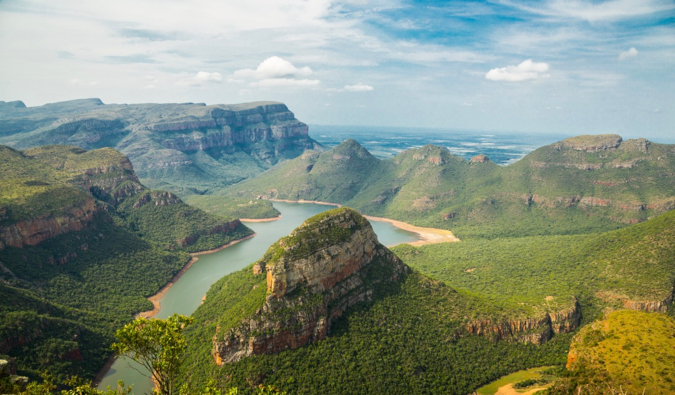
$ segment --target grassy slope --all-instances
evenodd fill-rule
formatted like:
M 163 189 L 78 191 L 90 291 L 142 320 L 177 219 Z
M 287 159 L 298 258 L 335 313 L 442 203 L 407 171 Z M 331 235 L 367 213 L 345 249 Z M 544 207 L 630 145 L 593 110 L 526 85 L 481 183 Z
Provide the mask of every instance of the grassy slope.
M 33 375 L 39 370 L 47 370 L 62 378 L 66 374 L 77 374 L 91 378 L 109 355 L 108 345 L 113 339 L 114 330 L 130 320 L 135 313 L 152 308 L 146 298 L 153 294 L 179 271 L 191 257 L 185 251 L 166 251 L 166 247 L 177 248 L 176 240 L 191 236 L 197 239 L 184 250 L 210 249 L 251 233 L 249 229 L 241 225 L 232 232 L 208 235 L 210 229 L 227 222 L 178 201 L 168 207 L 151 203 L 135 209 L 133 204 L 149 192 L 136 182 L 132 170 L 123 168 L 127 158 L 112 149 L 102 149 L 88 152 L 75 147 L 49 146 L 29 150 L 24 153 L 0 146 L 0 207 L 3 213 L 0 224 L 4 226 L 39 216 L 60 215 L 69 207 L 94 198 L 84 186 L 89 185 L 85 180 L 102 185 L 122 183 L 96 203 L 105 209 L 99 211 L 90 225 L 81 231 L 68 233 L 42 242 L 38 246 L 6 247 L 0 251 L 0 263 L 11 272 L 0 272 L 0 283 L 4 297 L 0 312 L 0 342 L 5 339 L 9 354 L 16 357 L 25 373 Z M 139 192 L 125 198 L 116 206 L 110 196 L 129 187 Z M 105 168 L 106 173 L 83 175 L 86 170 Z M 166 228 L 167 220 L 171 221 L 172 227 Z
M 615 311 L 603 319 L 582 329 L 574 339 L 570 351 L 570 363 L 568 367 L 572 370 L 572 374 L 555 385 L 550 394 L 578 393 L 593 394 L 609 393 L 610 388 L 618 393 L 619 389 L 630 394 L 663 394 L 675 392 L 675 320 L 662 314 L 631 311 Z
M 565 148 L 559 150 L 556 144 L 540 148 L 513 165 L 500 167 L 492 163 L 471 163 L 452 155 L 443 148 L 430 145 L 406 151 L 389 160 L 377 160 L 353 140 L 348 140 L 324 154 L 307 154 L 273 168 L 252 180 L 227 188 L 221 193 L 247 198 L 259 195 L 289 199 L 324 200 L 356 208 L 367 214 L 390 217 L 420 225 L 451 229 L 461 238 L 472 237 L 494 238 L 518 236 L 585 233 L 619 228 L 632 221 L 641 221 L 671 208 L 675 194 L 675 158 L 673 146 L 651 143 L 646 153 L 634 140 L 626 141 L 617 149 L 592 153 Z M 610 199 L 613 206 L 609 207 L 579 203 L 582 197 Z M 595 170 L 582 170 L 576 166 L 601 166 Z

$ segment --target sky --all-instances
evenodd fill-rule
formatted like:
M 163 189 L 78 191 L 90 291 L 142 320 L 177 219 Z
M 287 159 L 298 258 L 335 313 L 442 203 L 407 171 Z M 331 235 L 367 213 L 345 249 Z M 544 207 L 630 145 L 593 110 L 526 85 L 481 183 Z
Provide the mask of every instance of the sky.
M 22 100 L 29 106 L 79 98 L 98 97 L 106 103 L 193 102 L 212 104 L 271 100 L 285 102 L 298 119 L 310 124 L 424 127 L 458 130 L 580 134 L 617 133 L 630 137 L 675 138 L 675 0 L 412 1 L 394 0 L 247 0 L 243 1 L 179 0 L 0 0 L 0 101 Z

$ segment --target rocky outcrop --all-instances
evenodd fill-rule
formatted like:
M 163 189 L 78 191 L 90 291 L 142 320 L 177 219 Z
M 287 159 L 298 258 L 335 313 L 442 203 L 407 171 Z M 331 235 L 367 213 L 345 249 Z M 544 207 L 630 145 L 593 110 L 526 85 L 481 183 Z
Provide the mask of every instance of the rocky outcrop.
M 482 336 L 486 336 L 494 340 L 507 340 L 538 344 L 542 344 L 549 340 L 555 334 L 571 332 L 578 327 L 581 319 L 581 313 L 579 305 L 575 298 L 573 304 L 570 308 L 554 312 L 547 312 L 540 316 L 518 320 L 504 321 L 499 323 L 488 320 L 471 321 L 465 325 L 465 329 L 472 334 Z
M 473 163 L 486 163 L 490 161 L 489 157 L 483 154 L 478 154 L 470 159 L 470 162 Z
M 275 353 L 287 349 L 297 348 L 325 338 L 329 333 L 332 322 L 343 314 L 346 309 L 358 303 L 371 300 L 373 293 L 373 284 L 384 281 L 398 281 L 409 269 L 392 253 L 379 243 L 368 221 L 352 209 L 338 208 L 311 218 L 289 235 L 271 246 L 265 255 L 253 268 L 254 275 L 266 275 L 267 293 L 265 302 L 251 317 L 245 318 L 239 326 L 217 333 L 213 339 L 213 353 L 216 364 L 231 363 L 251 355 Z
M 564 140 L 556 144 L 557 149 L 567 148 L 580 151 L 593 152 L 598 152 L 618 148 L 622 142 L 621 136 L 613 134 L 607 134 L 603 135 L 584 135 L 572 137 Z
M 189 236 L 185 238 L 177 240 L 177 244 L 183 247 L 187 246 L 193 243 L 200 237 L 204 235 L 208 235 L 226 233 L 230 232 L 236 229 L 241 223 L 239 219 L 235 219 L 235 220 L 223 223 L 213 227 L 204 232 L 196 233 Z
M 94 215 L 100 209 L 93 198 L 91 199 L 86 199 L 80 204 L 63 208 L 58 216 L 51 214 L 42 216 L 0 227 L 0 248 L 3 245 L 15 247 L 22 247 L 26 245 L 35 246 L 43 241 L 65 233 L 82 230 L 94 219 Z
M 150 204 L 156 206 L 169 206 L 175 204 L 181 203 L 182 201 L 180 198 L 172 193 L 164 191 L 149 191 L 141 196 L 133 206 L 133 208 L 138 208 L 142 207 L 147 204 Z
M 627 309 L 633 310 L 637 310 L 649 312 L 659 312 L 664 313 L 668 311 L 668 307 L 673 303 L 674 293 L 674 289 L 671 289 L 668 295 L 664 299 L 660 300 L 645 301 L 623 300 L 623 307 Z

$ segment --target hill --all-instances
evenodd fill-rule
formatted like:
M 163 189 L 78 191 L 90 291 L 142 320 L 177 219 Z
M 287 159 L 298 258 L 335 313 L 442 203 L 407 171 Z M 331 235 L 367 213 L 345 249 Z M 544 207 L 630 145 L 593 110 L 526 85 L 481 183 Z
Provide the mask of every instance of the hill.
M 130 159 L 143 183 L 152 188 L 160 188 L 185 196 L 204 193 L 256 175 L 280 161 L 296 157 L 308 148 L 321 149 L 320 145 L 307 136 L 308 126 L 297 120 L 284 104 L 275 102 L 260 102 L 230 105 L 180 104 L 104 104 L 98 99 L 84 99 L 29 107 L 13 102 L 0 106 L 0 143 L 20 149 L 52 144 L 67 144 L 90 150 L 106 147 L 116 148 Z
M 604 318 L 582 329 L 573 340 L 568 359 L 567 367 L 571 372 L 570 376 L 558 381 L 549 392 L 551 395 L 572 393 L 603 394 L 613 391 L 629 394 L 663 394 L 675 392 L 675 373 L 672 368 L 675 364 L 675 320 L 662 314 L 631 311 L 615 311 Z
M 69 373 L 91 378 L 107 358 L 115 329 L 127 322 L 138 312 L 151 309 L 151 304 L 146 298 L 156 292 L 190 260 L 188 252 L 210 249 L 253 233 L 237 220 L 215 217 L 185 204 L 173 193 L 146 189 L 139 181 L 129 160 L 119 152 L 108 148 L 89 151 L 70 146 L 47 146 L 21 151 L 0 145 L 0 291 L 3 301 L 0 307 L 0 354 L 16 357 L 23 372 L 34 376 L 38 370 L 47 370 L 61 379 Z
M 210 377 L 222 388 L 237 386 L 245 394 L 261 383 L 295 393 L 466 393 L 504 374 L 527 367 L 564 362 L 571 335 L 564 332 L 575 328 L 575 318 L 571 318 L 568 326 L 555 327 L 556 337 L 540 346 L 526 341 L 495 342 L 488 336 L 473 336 L 465 326 L 470 319 L 485 320 L 494 319 L 495 311 L 481 299 L 463 292 L 459 292 L 408 267 L 377 240 L 369 223 L 352 209 L 340 208 L 325 212 L 309 219 L 290 234 L 272 245 L 261 260 L 243 270 L 224 277 L 211 287 L 204 302 L 194 314 L 195 321 L 186 331 L 188 350 L 185 357 L 183 380 L 198 389 Z
M 416 225 L 450 229 L 461 238 L 473 237 L 490 238 L 536 235 L 575 234 L 615 229 L 638 222 L 675 208 L 675 146 L 655 143 L 642 139 L 624 141 L 618 135 L 579 136 L 537 149 L 512 165 L 500 167 L 481 155 L 468 161 L 453 155 L 444 148 L 431 145 L 405 151 L 393 158 L 385 160 L 374 158 L 354 140 L 348 140 L 326 152 L 307 152 L 300 157 L 281 164 L 253 179 L 232 186 L 219 193 L 244 199 L 265 198 L 319 200 L 347 205 L 369 215 L 386 217 L 412 223 Z

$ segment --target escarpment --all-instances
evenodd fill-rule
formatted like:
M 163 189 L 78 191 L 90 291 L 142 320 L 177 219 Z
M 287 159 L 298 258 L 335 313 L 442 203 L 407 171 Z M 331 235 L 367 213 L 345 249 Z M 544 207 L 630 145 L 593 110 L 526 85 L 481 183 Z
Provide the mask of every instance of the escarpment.
M 329 334 L 331 324 L 352 305 L 372 300 L 374 283 L 399 281 L 409 270 L 398 258 L 379 242 L 368 221 L 352 209 L 338 208 L 311 218 L 289 235 L 281 239 L 270 247 L 263 258 L 253 266 L 253 274 L 266 277 L 267 288 L 264 303 L 252 314 L 235 327 L 218 331 L 214 337 L 212 353 L 217 364 L 231 363 L 252 355 L 274 353 L 287 349 L 291 349 L 324 339 Z
M 472 321 L 466 324 L 466 329 L 469 333 L 481 336 L 486 336 L 496 340 L 512 340 L 529 343 L 542 344 L 551 339 L 554 334 L 567 333 L 571 332 L 578 328 L 581 318 L 581 309 L 575 297 L 572 306 L 568 308 L 553 312 L 547 312 L 537 317 L 499 322 L 494 322 L 489 320 L 477 321 Z
M 229 105 L 206 105 L 202 103 L 110 105 L 95 99 L 58 103 L 37 107 L 5 106 L 0 121 L 0 143 L 21 149 L 50 144 L 68 144 L 90 150 L 105 147 L 115 148 L 129 157 L 144 184 L 185 194 L 202 193 L 207 189 L 221 187 L 255 175 L 282 160 L 295 158 L 308 149 L 322 150 L 321 146 L 308 136 L 308 126 L 296 119 L 294 114 L 284 104 L 276 102 L 259 102 Z

